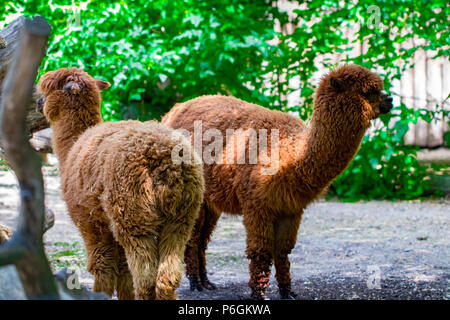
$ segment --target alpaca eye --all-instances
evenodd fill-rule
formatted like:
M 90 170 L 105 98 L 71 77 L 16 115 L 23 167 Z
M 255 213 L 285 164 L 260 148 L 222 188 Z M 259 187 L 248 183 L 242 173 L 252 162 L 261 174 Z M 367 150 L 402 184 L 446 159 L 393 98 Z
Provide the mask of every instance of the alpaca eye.
M 369 98 L 373 98 L 379 93 L 376 91 L 370 91 L 366 92 L 364 94 L 364 91 L 361 95 L 366 98 L 368 99 Z

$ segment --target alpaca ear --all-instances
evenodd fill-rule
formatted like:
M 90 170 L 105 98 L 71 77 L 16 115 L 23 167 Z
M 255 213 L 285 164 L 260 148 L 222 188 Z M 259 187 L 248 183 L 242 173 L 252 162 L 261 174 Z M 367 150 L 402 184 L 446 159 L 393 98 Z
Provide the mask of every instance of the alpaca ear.
M 61 87 L 60 86 L 60 79 L 59 74 L 57 69 L 56 71 L 52 71 L 48 72 L 41 77 L 39 82 L 37 86 L 38 91 L 47 94 L 51 91 L 56 90 Z
M 330 79 L 330 86 L 336 90 L 340 92 L 341 91 L 345 91 L 346 87 L 344 81 L 338 78 L 332 77 Z
M 104 90 L 105 89 L 110 87 L 111 86 L 109 82 L 100 80 L 95 80 L 96 82 L 96 84 L 100 91 Z

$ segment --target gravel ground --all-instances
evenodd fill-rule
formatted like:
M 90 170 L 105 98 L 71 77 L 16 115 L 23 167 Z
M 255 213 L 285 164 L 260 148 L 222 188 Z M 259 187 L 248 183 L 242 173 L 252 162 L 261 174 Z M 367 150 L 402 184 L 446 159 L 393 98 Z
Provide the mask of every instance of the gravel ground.
M 344 203 L 332 201 L 317 201 L 306 210 L 299 232 L 297 244 L 290 257 L 293 288 L 299 299 L 450 299 L 450 200 L 435 200 L 431 201 L 402 201 L 396 202 L 376 201 L 352 203 Z M 218 290 L 202 292 L 191 292 L 185 276 L 178 291 L 181 299 L 245 299 L 249 298 L 248 279 L 248 261 L 245 257 L 245 232 L 240 218 L 223 215 L 220 219 L 207 253 L 208 268 L 211 280 L 218 286 Z M 53 269 L 57 271 L 65 266 L 80 270 L 80 283 L 91 289 L 93 282 L 92 276 L 85 270 L 85 253 L 81 237 L 68 216 L 60 194 L 60 184 L 55 165 L 44 167 L 47 206 L 55 212 L 55 226 L 45 234 L 46 250 Z M 0 170 L 0 223 L 14 229 L 17 217 L 18 189 L 13 173 Z M 268 297 L 272 299 L 278 299 L 276 282 L 272 274 Z

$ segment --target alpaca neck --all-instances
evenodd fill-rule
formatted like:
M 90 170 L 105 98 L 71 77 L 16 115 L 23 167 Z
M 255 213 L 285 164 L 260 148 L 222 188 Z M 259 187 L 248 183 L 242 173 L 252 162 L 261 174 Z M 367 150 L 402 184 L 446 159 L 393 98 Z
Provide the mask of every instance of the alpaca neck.
M 63 165 L 72 147 L 78 139 L 87 129 L 96 125 L 102 122 L 102 118 L 100 112 L 91 114 L 87 116 L 83 116 L 74 112 L 73 112 L 62 115 L 56 122 L 52 124 L 53 134 L 53 147 L 61 166 Z
M 337 176 L 343 172 L 356 154 L 359 148 L 366 129 L 368 128 L 369 123 L 363 124 L 363 121 L 354 121 L 353 123 L 347 118 L 345 114 L 329 115 L 324 115 L 319 112 L 315 112 L 311 121 L 309 130 L 306 136 L 303 156 L 294 164 L 301 179 L 308 185 L 312 192 L 320 192 L 332 182 Z

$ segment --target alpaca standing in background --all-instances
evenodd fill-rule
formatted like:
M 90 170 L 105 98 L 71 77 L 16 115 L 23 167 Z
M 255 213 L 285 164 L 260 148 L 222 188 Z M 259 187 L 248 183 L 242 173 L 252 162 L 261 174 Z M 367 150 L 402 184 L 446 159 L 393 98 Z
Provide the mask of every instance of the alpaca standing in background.
M 187 145 L 192 157 L 196 156 L 187 140 L 170 129 L 155 122 L 126 121 L 103 123 L 100 110 L 101 102 L 100 91 L 109 87 L 109 83 L 94 79 L 81 70 L 75 68 L 67 69 L 63 68 L 45 74 L 38 85 L 39 92 L 43 95 L 38 104 L 53 129 L 53 146 L 59 160 L 63 196 L 73 221 L 79 229 L 85 243 L 88 261 L 88 270 L 95 276 L 94 291 L 103 291 L 112 296 L 116 288 L 118 299 L 176 299 L 175 290 L 180 284 L 185 246 L 190 236 L 203 199 L 204 185 L 201 165 L 178 164 L 172 163 L 171 152 L 175 145 Z
M 207 278 L 205 263 L 205 250 L 220 213 L 242 214 L 247 234 L 246 254 L 250 261 L 249 269 L 250 275 L 249 285 L 254 299 L 264 299 L 268 285 L 272 261 L 275 266 L 280 295 L 285 299 L 292 299 L 296 296 L 291 289 L 290 263 L 288 255 L 295 245 L 302 214 L 307 205 L 320 196 L 337 176 L 344 171 L 359 149 L 365 131 L 369 128 L 371 119 L 377 118 L 380 113 L 388 113 L 392 107 L 392 98 L 382 93 L 383 83 L 379 76 L 357 65 L 346 65 L 331 72 L 323 77 L 316 92 L 313 115 L 309 127 L 299 119 L 284 113 L 267 109 L 232 97 L 220 96 L 203 96 L 177 105 L 163 118 L 162 123 L 176 129 L 182 128 L 194 133 L 194 121 L 202 120 L 202 130 L 217 129 L 225 136 L 227 129 L 243 129 L 239 134 L 249 129 L 267 129 L 268 137 L 275 128 L 279 133 L 279 152 L 278 171 L 272 175 L 261 175 L 261 168 L 272 167 L 273 163 L 243 164 L 204 164 L 205 184 L 205 201 L 193 232 L 194 236 L 189 242 L 185 253 L 186 271 L 191 283 L 191 290 L 215 287 Z M 223 157 L 229 147 L 223 139 Z M 248 138 L 244 149 L 248 149 Z

